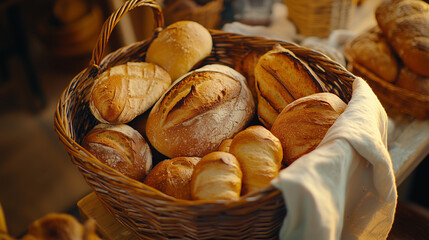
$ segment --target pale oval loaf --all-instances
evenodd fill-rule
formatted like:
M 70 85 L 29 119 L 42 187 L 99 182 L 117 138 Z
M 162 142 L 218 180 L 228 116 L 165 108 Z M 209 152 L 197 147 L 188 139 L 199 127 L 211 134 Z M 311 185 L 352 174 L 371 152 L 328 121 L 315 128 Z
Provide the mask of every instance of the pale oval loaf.
M 277 44 L 273 49 L 261 56 L 255 68 L 255 73 L 256 91 L 258 96 L 257 107 L 258 118 L 262 122 L 264 126 L 270 129 L 275 119 L 285 106 L 296 99 L 313 94 L 318 92 L 322 92 L 322 87 L 316 75 L 303 61 L 296 57 L 294 53 Z
M 273 135 L 269 130 L 262 126 L 257 125 L 255 126 L 251 126 L 240 132 L 234 137 L 231 143 L 229 151 L 232 154 L 236 157 L 240 164 L 243 175 L 243 180 L 242 193 L 246 194 L 263 188 L 269 186 L 272 180 L 277 177 L 282 164 L 283 155 L 282 146 L 278 138 Z
M 178 21 L 168 26 L 163 30 L 159 34 L 152 42 L 147 50 L 146 61 L 160 65 L 169 73 L 173 81 L 180 77 L 192 69 L 192 67 L 209 55 L 212 48 L 212 39 L 211 35 L 207 29 L 199 23 L 192 21 Z
M 132 179 L 141 180 L 148 174 L 152 166 L 152 154 L 149 146 L 141 134 L 128 125 L 124 124 L 113 125 L 100 123 L 87 133 L 83 140 L 81 145 L 97 158 L 101 162 L 107 165 Z
M 222 65 L 214 64 L 192 71 L 176 81 L 171 86 L 153 107 L 148 117 L 146 125 L 146 134 L 151 144 L 161 153 L 171 158 L 181 156 L 196 156 L 201 157 L 217 149 L 223 140 L 229 138 L 247 126 L 254 114 L 254 101 L 243 76 L 232 68 Z
M 144 183 L 170 196 L 180 199 L 190 200 L 192 199 L 191 190 L 191 181 L 193 172 L 196 165 L 200 159 L 199 157 L 178 157 L 171 159 L 163 160 L 154 167 L 145 178 Z
M 191 192 L 194 200 L 237 200 L 240 196 L 242 184 L 242 174 L 238 160 L 232 154 L 224 152 L 211 152 L 202 158 L 197 164 L 194 170 L 191 182 Z
M 168 73 L 159 66 L 151 63 L 139 62 L 127 62 L 126 64 L 118 65 L 106 70 L 95 80 L 90 93 L 89 105 L 92 113 L 97 120 L 103 123 L 109 123 L 116 124 L 127 123 L 150 108 L 171 84 L 171 79 Z
M 326 133 L 339 116 L 346 108 L 346 104 L 337 96 L 331 93 L 317 93 L 296 100 L 286 106 L 275 121 L 270 131 L 280 140 L 283 151 L 283 160 L 286 165 L 290 165 L 297 159 L 303 155 L 310 152 L 315 149 L 324 137 Z

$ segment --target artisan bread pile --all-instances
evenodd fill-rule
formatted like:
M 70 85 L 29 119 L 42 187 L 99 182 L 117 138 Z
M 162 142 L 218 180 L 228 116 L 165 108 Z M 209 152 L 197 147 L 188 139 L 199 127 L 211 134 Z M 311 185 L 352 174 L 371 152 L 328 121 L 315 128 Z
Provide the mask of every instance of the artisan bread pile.
M 89 98 L 90 109 L 99 123 L 85 135 L 81 143 L 84 148 L 101 162 L 131 179 L 137 180 L 171 197 L 189 200 L 237 200 L 242 196 L 269 186 L 271 181 L 278 176 L 280 170 L 290 165 L 301 156 L 315 149 L 329 128 L 344 110 L 346 104 L 334 94 L 326 92 L 324 85 L 307 64 L 290 51 L 279 45 L 264 53 L 251 51 L 234 66 L 219 64 L 205 64 L 204 59 L 212 52 L 212 39 L 210 33 L 200 24 L 190 21 L 179 21 L 168 26 L 151 42 L 143 62 L 130 62 L 107 69 L 95 79 Z
M 378 25 L 361 34 L 351 41 L 347 52 L 353 60 L 384 81 L 391 83 L 401 88 L 412 91 L 419 94 L 429 95 L 429 4 L 420 0 L 390 0 L 382 2 L 376 9 L 375 16 Z M 359 72 L 355 72 L 356 68 L 351 70 L 359 76 Z

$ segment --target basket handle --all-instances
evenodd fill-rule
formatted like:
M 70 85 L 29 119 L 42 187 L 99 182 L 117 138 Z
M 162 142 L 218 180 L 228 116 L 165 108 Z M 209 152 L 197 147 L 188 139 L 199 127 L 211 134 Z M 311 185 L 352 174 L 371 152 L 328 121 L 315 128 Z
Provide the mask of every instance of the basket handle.
M 135 8 L 142 6 L 146 6 L 151 7 L 153 12 L 154 18 L 154 31 L 164 26 L 164 20 L 161 8 L 156 2 L 156 0 L 128 0 L 118 9 L 110 15 L 108 19 L 104 22 L 97 42 L 93 50 L 92 55 L 89 66 L 89 69 L 94 69 L 94 68 L 98 70 L 108 41 L 114 28 L 122 17 L 125 14 Z

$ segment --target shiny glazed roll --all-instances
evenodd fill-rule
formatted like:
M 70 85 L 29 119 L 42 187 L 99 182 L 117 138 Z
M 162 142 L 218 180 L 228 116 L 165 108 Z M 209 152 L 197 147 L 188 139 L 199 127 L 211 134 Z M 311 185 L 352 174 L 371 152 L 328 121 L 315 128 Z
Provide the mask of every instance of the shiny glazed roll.
M 240 132 L 234 137 L 231 143 L 229 151 L 236 157 L 240 164 L 243 174 L 243 194 L 255 191 L 261 189 L 270 185 L 271 180 L 277 177 L 282 164 L 283 153 L 280 141 L 268 130 L 262 126 L 251 126 Z
M 171 158 L 181 156 L 194 156 L 201 157 L 213 151 L 217 150 L 222 141 L 229 138 L 246 127 L 254 115 L 254 103 L 251 93 L 246 84 L 245 78 L 240 73 L 229 67 L 217 64 L 213 64 L 193 71 L 177 80 L 154 106 L 149 114 L 146 125 L 146 134 L 151 144 L 161 153 Z
M 224 152 L 212 152 L 203 157 L 197 164 L 194 170 L 191 182 L 191 192 L 194 200 L 237 200 L 240 196 L 242 181 L 242 174 L 239 163 L 235 157 L 232 154 Z

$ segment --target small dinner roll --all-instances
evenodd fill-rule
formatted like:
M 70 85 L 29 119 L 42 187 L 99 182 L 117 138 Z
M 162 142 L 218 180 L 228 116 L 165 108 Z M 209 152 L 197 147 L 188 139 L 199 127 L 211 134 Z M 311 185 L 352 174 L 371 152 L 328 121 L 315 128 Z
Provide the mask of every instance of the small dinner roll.
M 197 164 L 194 170 L 191 182 L 191 192 L 194 200 L 237 200 L 240 196 L 242 181 L 242 174 L 239 163 L 235 157 L 232 154 L 224 152 L 212 152 L 203 157 Z

